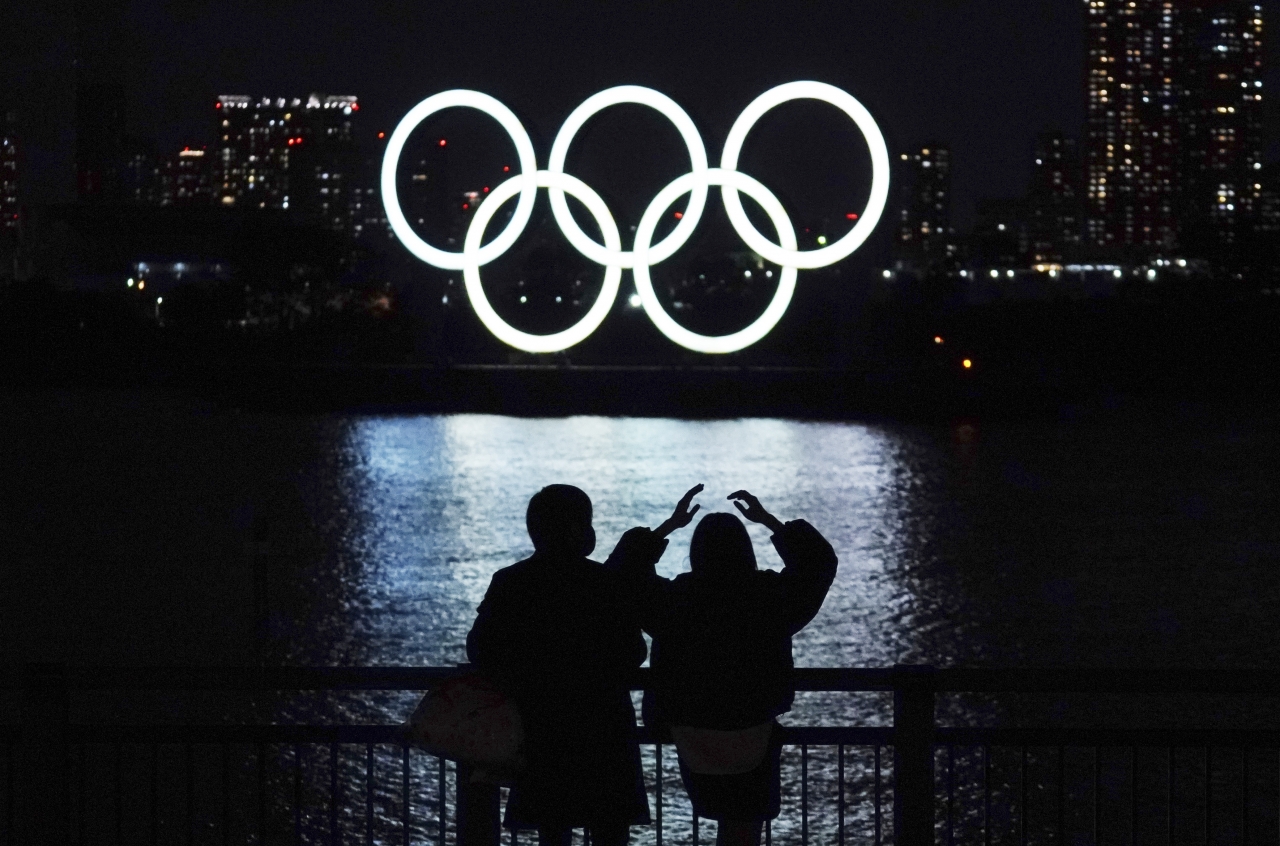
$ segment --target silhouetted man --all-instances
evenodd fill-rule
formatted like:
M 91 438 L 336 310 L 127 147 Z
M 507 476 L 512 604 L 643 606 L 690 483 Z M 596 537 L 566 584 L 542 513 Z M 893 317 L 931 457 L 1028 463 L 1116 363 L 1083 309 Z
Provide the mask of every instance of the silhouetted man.
M 531 557 L 495 573 L 467 640 L 467 655 L 515 701 L 524 722 L 526 769 L 518 776 L 508 803 L 505 825 L 509 828 L 537 828 L 543 846 L 567 845 L 571 828 L 587 827 L 596 846 L 620 846 L 628 841 L 630 825 L 650 822 L 635 738 L 635 715 L 627 687 L 627 675 L 644 661 L 646 648 L 636 617 L 623 593 L 620 575 L 587 558 L 595 546 L 591 501 L 583 491 L 570 485 L 550 485 L 532 496 L 525 521 L 536 552 Z

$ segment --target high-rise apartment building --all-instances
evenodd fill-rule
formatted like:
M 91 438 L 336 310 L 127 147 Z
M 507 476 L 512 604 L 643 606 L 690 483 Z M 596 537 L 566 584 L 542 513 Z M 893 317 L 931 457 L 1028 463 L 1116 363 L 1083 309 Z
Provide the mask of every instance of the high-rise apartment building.
M 125 151 L 121 167 L 122 197 L 125 201 L 145 205 L 156 205 L 161 203 L 161 167 L 153 142 L 130 138 L 125 141 Z
M 1251 213 L 1256 197 L 1246 175 L 1260 159 L 1261 47 L 1262 19 L 1260 5 L 1242 0 L 1083 0 L 1087 19 L 1086 127 L 1084 145 L 1086 236 L 1090 246 L 1145 252 L 1169 251 L 1186 241 L 1201 242 L 1206 231 L 1216 243 L 1230 242 Z
M 194 149 L 188 146 L 165 159 L 161 167 L 160 180 L 160 204 L 166 206 L 207 206 L 213 203 L 214 191 L 210 156 L 206 149 Z
M 1189 42 L 1184 2 L 1172 0 L 1084 0 L 1087 14 L 1085 180 L 1087 204 L 1086 234 L 1093 246 L 1147 249 L 1172 249 L 1177 243 L 1182 152 L 1180 122 L 1188 100 L 1187 70 Z
M 212 169 L 218 202 L 225 206 L 288 210 L 306 221 L 340 231 L 350 231 L 351 175 L 356 164 L 352 124 L 359 107 L 357 97 L 312 94 L 306 98 L 253 98 L 242 95 L 222 95 L 215 104 L 218 126 L 215 160 Z
M 1077 140 L 1057 131 L 1040 133 L 1035 142 L 1033 171 L 1026 207 L 1026 226 L 1029 256 L 1036 262 L 1056 262 L 1073 253 L 1080 246 L 1082 201 L 1080 188 L 1081 165 Z
M 19 196 L 19 149 L 15 114 L 11 112 L 0 112 L 0 231 L 16 230 L 21 222 Z
M 390 228 L 381 196 L 380 187 L 381 167 L 387 141 L 385 132 L 378 132 L 374 144 L 372 137 L 367 145 L 363 144 L 358 145 L 363 157 L 354 173 L 354 181 L 350 196 L 351 222 L 351 233 L 355 238 L 383 239 L 394 239 L 394 234 Z
M 1256 169 L 1259 174 L 1255 183 L 1259 193 L 1255 215 L 1255 232 L 1258 237 L 1263 238 L 1280 240 L 1280 165 L 1273 164 L 1268 167 Z
M 1207 224 L 1212 241 L 1221 246 L 1236 242 L 1253 222 L 1258 212 L 1262 145 L 1261 117 L 1262 95 L 1262 9 L 1257 3 L 1202 0 L 1197 29 L 1198 56 L 1194 66 L 1192 107 L 1195 132 L 1188 162 L 1194 181 L 1189 220 Z
M 903 153 L 900 157 L 900 177 L 897 184 L 902 185 L 895 241 L 895 251 L 902 260 L 924 266 L 945 257 L 951 240 L 951 162 L 949 148 L 932 143 L 913 153 Z

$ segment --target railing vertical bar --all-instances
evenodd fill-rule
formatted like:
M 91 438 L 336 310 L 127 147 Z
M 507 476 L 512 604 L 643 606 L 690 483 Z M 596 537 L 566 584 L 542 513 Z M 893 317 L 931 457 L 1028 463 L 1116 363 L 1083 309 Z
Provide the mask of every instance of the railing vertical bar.
M 445 758 L 438 758 L 438 840 L 439 846 L 445 846 L 446 834 L 446 762 Z
M 946 808 L 947 840 L 948 846 L 954 846 L 954 806 L 955 784 L 955 748 L 953 744 L 947 744 L 947 795 Z
M 693 846 L 699 846 L 700 842 L 700 824 L 699 816 L 695 809 L 692 813 L 692 838 Z
M 882 809 L 881 805 L 882 797 L 881 745 L 877 744 L 874 748 L 874 777 L 873 781 L 874 789 L 874 841 L 877 846 L 882 846 Z
M 257 772 L 257 815 L 258 843 L 264 843 L 266 836 L 266 798 L 265 781 L 266 753 L 265 744 L 259 742 L 256 746 Z
M 844 842 L 845 808 L 844 745 L 839 743 L 837 757 L 837 769 L 838 785 L 837 808 L 838 813 L 837 840 L 839 846 L 843 846 Z
M 222 746 L 221 768 L 222 786 L 221 822 L 223 846 L 228 846 L 230 839 L 230 760 L 230 744 L 225 742 Z
M 1241 748 L 1242 778 L 1241 819 L 1241 829 L 1242 833 L 1241 840 L 1242 846 L 1248 846 L 1249 838 L 1249 750 L 1246 746 Z
M 7 843 L 12 846 L 16 843 L 15 829 L 16 807 L 15 791 L 16 787 L 15 770 L 15 762 L 14 762 L 16 743 L 10 739 L 6 746 L 6 827 Z
M 662 743 L 655 743 L 655 798 L 656 820 L 656 846 L 663 846 L 663 805 L 662 801 L 663 783 Z
M 302 841 L 301 828 L 301 750 L 299 744 L 293 744 L 293 817 L 294 839 L 295 846 L 300 846 Z
M 114 748 L 113 786 L 114 806 L 114 842 L 119 846 L 123 841 L 123 812 L 122 789 L 122 747 L 121 743 L 115 743 Z
M 19 841 L 13 830 L 16 823 L 14 821 L 17 816 L 17 807 L 18 801 L 12 793 L 17 789 L 17 780 L 14 776 L 14 771 L 18 767 L 12 762 L 18 746 L 14 741 L 10 740 L 5 746 L 5 807 L 4 811 L 5 819 L 5 835 L 8 839 L 8 845 L 12 846 Z
M 1176 812 L 1175 797 L 1175 747 L 1171 746 L 1168 749 L 1168 812 L 1167 816 L 1168 832 L 1168 846 L 1174 846 L 1175 838 L 1175 816 Z
M 195 824 L 194 803 L 194 758 L 192 744 L 188 743 L 184 746 L 185 762 L 186 802 L 187 836 L 187 845 L 191 846 L 194 841 Z
M 1138 789 L 1137 774 L 1136 747 L 1130 747 L 1130 846 L 1136 846 L 1137 836 L 1137 793 Z
M 1206 745 L 1204 753 L 1205 771 L 1205 840 L 1206 846 L 1211 843 L 1212 821 L 1212 746 Z
M 1065 782 L 1065 747 L 1060 745 L 1058 751 L 1057 796 L 1057 843 L 1061 846 L 1065 845 L 1065 801 L 1066 797 Z
M 766 819 L 765 824 L 765 846 L 772 846 L 772 840 L 771 835 L 772 823 L 772 819 Z
M 983 838 L 984 846 L 990 846 L 992 838 L 991 833 L 991 793 L 990 776 L 991 772 L 990 751 L 990 745 L 983 745 Z
M 1092 829 L 1094 846 L 1099 846 L 1100 802 L 1101 798 L 1100 787 L 1100 748 L 1096 746 L 1093 749 L 1093 781 L 1092 785 L 1093 803 L 1093 812 Z
M 338 746 L 336 742 L 330 742 L 330 806 L 329 810 L 330 836 L 331 846 L 340 846 L 340 839 L 338 821 L 339 783 L 338 782 Z
M 410 843 L 410 785 L 409 744 L 402 744 L 402 843 L 406 846 Z M 442 846 L 444 842 L 444 830 L 445 808 L 443 793 L 444 785 L 443 760 L 441 760 L 441 782 L 440 829 Z
M 1019 831 L 1019 841 L 1022 846 L 1026 846 L 1028 833 L 1026 824 L 1027 810 L 1027 784 L 1026 773 L 1028 756 L 1027 747 L 1023 745 L 1020 749 L 1020 774 L 1019 778 L 1020 794 Z
M 366 743 L 366 763 L 365 822 L 366 846 L 373 846 L 373 770 L 374 756 L 372 743 Z
M 78 747 L 78 762 L 77 773 L 79 804 L 77 819 L 77 826 L 78 832 L 77 843 L 81 846 L 87 841 L 85 831 L 87 816 L 87 782 L 86 773 L 88 744 L 83 744 Z M 12 779 L 10 779 L 9 796 L 11 806 L 13 801 L 12 792 Z M 12 823 L 8 829 L 10 842 L 14 840 L 12 828 Z M 12 744 L 9 752 L 12 754 Z M 12 766 L 9 771 L 12 773 Z
M 808 744 L 801 744 L 801 842 L 803 846 L 808 846 Z

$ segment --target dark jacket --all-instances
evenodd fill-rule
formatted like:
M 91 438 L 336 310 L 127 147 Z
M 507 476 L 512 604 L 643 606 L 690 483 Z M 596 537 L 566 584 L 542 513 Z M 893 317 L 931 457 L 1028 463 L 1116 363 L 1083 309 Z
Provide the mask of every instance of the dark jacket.
M 536 555 L 495 573 L 467 639 L 467 655 L 515 701 L 524 723 L 527 768 L 517 779 L 508 808 L 508 826 L 579 826 L 616 822 L 639 823 L 649 822 L 635 734 L 635 715 L 627 685 L 628 676 L 645 658 L 646 646 L 633 610 L 624 600 L 619 575 L 588 559 L 559 559 Z
M 789 710 L 794 699 L 791 637 L 815 617 L 836 574 L 837 558 L 830 544 L 805 520 L 790 521 L 771 539 L 785 565 L 782 572 L 763 570 L 720 576 L 689 571 L 669 580 L 654 574 L 652 544 L 625 536 L 608 564 L 623 574 L 631 586 L 644 630 L 651 635 L 652 696 L 646 696 L 644 717 L 647 726 L 679 725 L 730 730 L 759 724 Z

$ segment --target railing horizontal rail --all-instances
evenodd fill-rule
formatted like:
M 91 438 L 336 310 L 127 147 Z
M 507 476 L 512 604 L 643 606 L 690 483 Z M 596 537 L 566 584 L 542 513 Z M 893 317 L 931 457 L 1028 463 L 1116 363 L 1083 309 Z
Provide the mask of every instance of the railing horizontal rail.
M 253 744 L 261 743 L 284 744 L 402 744 L 403 739 L 398 725 L 363 725 L 353 724 L 331 725 L 273 724 L 269 725 L 175 724 L 69 724 L 65 737 L 72 743 Z M 818 726 L 790 726 L 783 729 L 783 743 L 791 745 L 892 745 L 893 729 L 888 727 Z M 640 744 L 671 743 L 669 734 L 638 726 L 636 737 Z
M 935 731 L 934 746 L 1085 747 L 1194 747 L 1198 746 L 1243 747 L 1280 746 L 1280 730 L 1268 729 L 1118 729 L 1072 728 L 940 728 Z
M 1201 747 L 1280 747 L 1280 730 L 1169 728 L 1158 729 L 1088 728 L 1012 728 L 938 727 L 935 734 L 934 746 Z M 346 724 L 336 725 L 296 724 L 247 725 L 197 724 L 73 724 L 67 725 L 66 738 L 75 743 L 316 743 L 402 744 L 399 726 Z M 841 726 L 784 726 L 783 743 L 793 745 L 892 746 L 896 731 L 891 727 Z M 636 737 L 641 744 L 671 743 L 670 735 L 639 725 Z M 18 739 L 19 726 L 1 725 L 0 739 Z
M 1280 696 L 1280 674 L 1270 669 L 1176 668 L 1019 668 L 1015 669 L 947 668 L 937 670 L 932 677 L 933 690 L 940 692 L 1044 692 L 1133 693 L 1148 694 L 1193 693 Z
M 427 690 L 448 678 L 467 671 L 467 667 L 152 667 L 66 667 L 64 677 L 67 688 L 76 690 Z M 1242 669 L 1118 668 L 1089 669 L 1047 668 L 989 669 L 975 668 L 938 669 L 925 678 L 913 676 L 910 683 L 939 692 L 1086 693 L 1119 693 L 1152 694 L 1185 693 L 1280 696 L 1280 674 L 1272 670 Z M 901 686 L 905 677 L 897 668 L 797 668 L 793 677 L 797 691 L 859 692 L 892 691 Z M 0 668 L 0 689 L 17 690 L 25 686 L 24 667 Z M 642 668 L 634 672 L 628 682 L 635 691 L 648 687 L 650 670 Z

